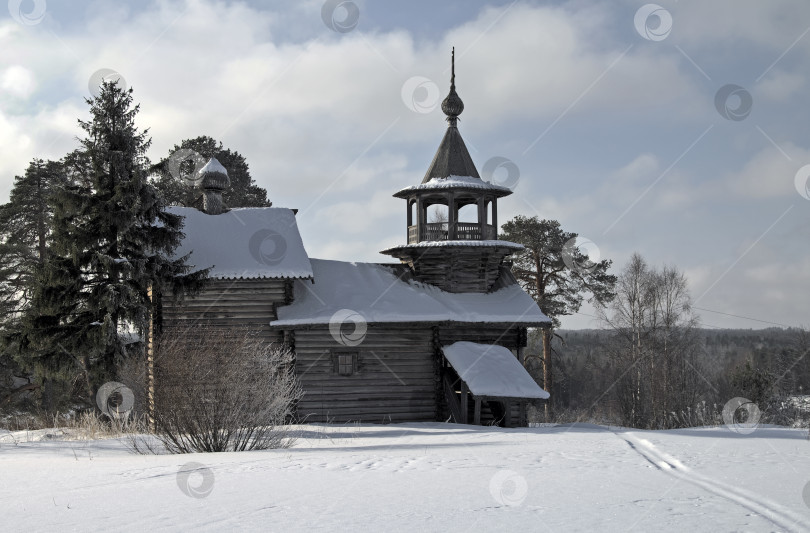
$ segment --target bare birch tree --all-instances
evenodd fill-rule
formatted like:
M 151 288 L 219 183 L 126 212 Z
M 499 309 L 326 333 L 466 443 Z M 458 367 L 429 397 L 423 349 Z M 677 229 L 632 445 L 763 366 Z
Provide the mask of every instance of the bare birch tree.
M 606 348 L 616 373 L 616 392 L 625 423 L 631 427 L 654 428 L 676 424 L 682 412 L 694 409 L 707 385 L 701 374 L 699 358 L 701 348 L 697 332 L 698 320 L 692 311 L 686 276 L 675 267 L 664 267 L 660 270 L 649 266 L 640 255 L 634 254 L 618 278 L 615 298 L 609 308 L 599 309 L 601 319 L 613 332 L 613 338 Z

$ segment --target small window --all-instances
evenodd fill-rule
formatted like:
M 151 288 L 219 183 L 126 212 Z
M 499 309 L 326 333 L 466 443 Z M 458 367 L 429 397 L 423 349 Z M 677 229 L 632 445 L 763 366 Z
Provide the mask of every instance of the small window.
M 357 371 L 357 353 L 338 352 L 333 354 L 333 372 L 342 376 L 351 376 Z

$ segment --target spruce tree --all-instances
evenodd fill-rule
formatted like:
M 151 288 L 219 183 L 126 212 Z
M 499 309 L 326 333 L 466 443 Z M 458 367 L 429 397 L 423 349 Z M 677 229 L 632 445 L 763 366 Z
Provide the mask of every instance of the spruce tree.
M 155 189 L 146 181 L 148 162 L 146 151 L 150 144 L 146 131 L 140 132 L 134 122 L 140 106 L 133 104 L 132 89 L 125 90 L 113 83 L 104 82 L 98 96 L 88 100 L 92 119 L 78 122 L 86 135 L 75 155 L 77 179 L 54 194 L 52 203 L 54 210 L 52 248 L 42 267 L 37 269 L 32 305 L 23 318 L 23 329 L 20 335 L 20 350 L 33 355 L 39 371 L 46 375 L 81 378 L 89 402 L 97 385 L 116 376 L 117 366 L 126 355 L 124 333 L 130 331 L 144 337 L 150 312 L 150 287 L 165 289 L 179 295 L 201 289 L 208 271 L 189 272 L 185 257 L 175 259 L 173 252 L 181 238 L 182 218 L 166 212 Z
M 193 139 L 186 139 L 171 149 L 168 156 L 152 167 L 152 182 L 162 195 L 165 202 L 169 205 L 177 205 L 189 207 L 201 207 L 201 193 L 193 170 L 199 170 L 210 158 L 215 158 L 227 169 L 231 185 L 223 194 L 224 203 L 230 208 L 241 207 L 268 207 L 273 204 L 267 199 L 267 190 L 258 186 L 250 175 L 248 163 L 240 153 L 224 148 L 223 144 L 208 136 L 200 136 Z
M 543 356 L 543 387 L 552 394 L 553 381 L 551 341 L 554 329 L 559 328 L 561 316 L 569 315 L 578 312 L 587 294 L 590 300 L 602 305 L 615 297 L 614 288 L 617 277 L 607 273 L 612 261 L 604 259 L 595 264 L 573 244 L 579 235 L 562 230 L 560 223 L 554 220 L 541 220 L 518 215 L 503 225 L 500 238 L 524 245 L 524 249 L 514 254 L 512 271 L 521 285 L 537 302 L 540 308 L 552 321 L 552 327 L 542 329 Z M 546 418 L 549 422 L 554 417 L 550 400 L 546 405 Z

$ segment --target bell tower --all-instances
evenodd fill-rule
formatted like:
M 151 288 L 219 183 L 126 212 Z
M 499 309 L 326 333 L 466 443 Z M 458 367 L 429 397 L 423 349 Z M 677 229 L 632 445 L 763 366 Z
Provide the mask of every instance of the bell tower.
M 523 246 L 498 239 L 497 200 L 512 193 L 510 189 L 481 179 L 457 127 L 459 116 L 464 111 L 464 103 L 455 91 L 454 49 L 451 58 L 451 76 L 450 91 L 441 106 L 448 123 L 448 127 L 428 170 L 420 184 L 407 187 L 395 193 L 394 197 L 405 199 L 407 203 L 407 244 L 385 250 L 380 253 L 392 256 L 409 265 L 417 279 L 453 293 L 474 292 L 489 292 L 497 281 L 504 258 Z M 428 221 L 428 209 L 433 206 L 446 206 L 446 220 Z M 459 216 L 462 209 L 470 220 L 460 221 Z

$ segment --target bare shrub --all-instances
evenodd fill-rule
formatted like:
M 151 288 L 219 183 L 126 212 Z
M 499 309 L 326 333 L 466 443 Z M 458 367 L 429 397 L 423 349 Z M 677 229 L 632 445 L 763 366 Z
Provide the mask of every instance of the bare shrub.
M 763 417 L 767 422 L 788 427 L 801 428 L 807 427 L 810 428 L 810 396 L 803 395 L 801 396 L 787 396 L 775 397 L 765 406 Z
M 47 439 L 74 440 L 95 440 L 99 439 L 127 437 L 147 431 L 147 422 L 145 417 L 128 416 L 117 419 L 112 419 L 106 415 L 93 410 L 59 412 L 51 414 L 42 412 L 32 413 L 26 413 L 5 417 L 0 432 L 15 440 L 14 433 L 24 433 L 21 439 L 27 442 L 29 433 L 35 435 L 47 429 Z
M 552 425 L 580 423 L 608 426 L 620 426 L 622 421 L 619 416 L 613 414 L 598 403 L 589 409 L 583 409 L 563 408 L 555 410 L 555 421 Z M 538 408 L 529 404 L 528 411 L 528 419 L 529 427 L 541 427 L 544 425 L 548 425 L 545 421 L 545 414 L 542 407 Z
M 658 424 L 654 429 L 673 429 L 697 427 L 714 427 L 724 425 L 723 414 L 723 405 L 702 401 L 693 406 L 689 406 L 678 411 L 671 411 L 661 416 L 657 417 Z
M 153 428 L 155 436 L 169 453 L 240 451 L 287 447 L 293 442 L 287 423 L 291 418 L 295 404 L 303 394 L 294 373 L 292 352 L 286 347 L 269 344 L 254 331 L 248 329 L 228 330 L 199 325 L 193 329 L 174 329 L 163 334 L 156 345 L 154 360 L 154 395 Z M 139 379 L 134 381 L 136 397 L 148 397 L 148 383 L 142 371 Z M 131 447 L 142 453 L 154 453 L 156 447 L 144 439 Z

